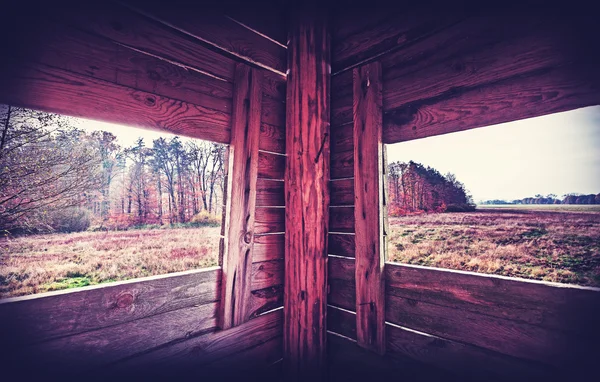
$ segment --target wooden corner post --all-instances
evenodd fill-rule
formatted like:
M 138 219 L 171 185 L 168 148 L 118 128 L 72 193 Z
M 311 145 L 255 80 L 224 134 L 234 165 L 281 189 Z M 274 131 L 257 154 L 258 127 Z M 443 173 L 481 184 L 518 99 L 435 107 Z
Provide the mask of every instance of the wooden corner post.
M 357 340 L 359 345 L 383 355 L 385 351 L 385 291 L 384 278 L 385 250 L 384 223 L 384 194 L 383 177 L 384 163 L 382 137 L 382 84 L 381 63 L 373 62 L 354 69 L 353 76 L 354 147 L 355 231 L 356 252 L 355 257 Z
M 227 188 L 225 206 L 224 232 L 226 236 L 224 241 L 222 266 L 223 270 L 221 301 L 219 320 L 220 328 L 225 329 L 239 325 L 248 320 L 252 267 L 252 248 L 253 250 L 257 175 L 258 171 L 258 145 L 261 117 L 262 85 L 262 72 L 240 63 L 235 66 L 233 90 L 233 99 L 231 141 L 229 146 Z
M 287 107 L 287 121 L 286 138 L 287 162 L 285 180 L 286 204 L 284 317 L 284 366 L 287 380 L 324 380 L 326 373 L 326 366 L 327 246 L 329 195 L 328 187 L 330 162 L 329 149 L 330 95 L 330 42 L 325 12 L 307 5 L 302 9 L 295 9 L 291 14 L 288 50 Z

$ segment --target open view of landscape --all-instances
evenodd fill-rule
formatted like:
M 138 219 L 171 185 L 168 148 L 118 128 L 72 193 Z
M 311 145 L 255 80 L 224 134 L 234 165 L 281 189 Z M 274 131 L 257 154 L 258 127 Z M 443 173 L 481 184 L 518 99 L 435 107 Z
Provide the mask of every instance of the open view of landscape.
M 225 166 L 226 146 L 219 144 L 134 128 L 69 117 L 0 104 L 0 298 L 11 297 L 163 274 L 217 265 L 226 171 Z
M 600 106 L 582 109 L 446 135 L 405 142 L 387 146 L 388 169 L 387 180 L 389 228 L 387 261 L 579 285 L 600 286 Z

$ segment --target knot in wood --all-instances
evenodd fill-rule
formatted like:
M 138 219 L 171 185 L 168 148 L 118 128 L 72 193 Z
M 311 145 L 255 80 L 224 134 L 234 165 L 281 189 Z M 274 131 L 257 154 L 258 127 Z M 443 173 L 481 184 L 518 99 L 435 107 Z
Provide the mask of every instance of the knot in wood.
M 148 96 L 146 99 L 145 103 L 149 106 L 154 106 L 156 102 L 155 98 Z
M 250 244 L 253 236 L 252 232 L 247 232 L 244 236 L 244 241 L 246 244 Z
M 127 293 L 118 297 L 116 302 L 116 306 L 119 308 L 125 308 L 133 304 L 134 298 L 133 294 Z

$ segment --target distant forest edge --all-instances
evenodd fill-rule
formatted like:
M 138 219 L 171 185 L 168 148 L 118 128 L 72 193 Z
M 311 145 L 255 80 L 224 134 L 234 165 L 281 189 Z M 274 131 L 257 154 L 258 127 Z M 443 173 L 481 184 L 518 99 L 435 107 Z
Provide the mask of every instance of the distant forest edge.
M 153 140 L 149 146 L 141 137 L 132 147 L 120 147 L 114 134 L 104 131 L 87 132 L 74 126 L 75 118 L 32 110 L 0 105 L 0 232 L 69 232 L 90 229 L 123 229 L 145 225 L 219 225 L 225 176 L 224 165 L 227 146 L 199 140 L 183 142 L 178 136 Z
M 457 180 L 455 175 L 451 173 L 443 175 L 435 169 L 413 161 L 403 162 L 390 162 L 387 167 L 388 199 L 387 207 L 389 216 L 400 216 L 432 212 L 461 212 L 472 211 L 476 208 L 471 196 L 463 183 Z
M 479 203 L 483 205 L 528 205 L 533 204 L 548 205 L 553 204 L 576 205 L 600 205 L 600 194 L 586 194 L 570 193 L 562 196 L 560 200 L 556 194 L 550 194 L 544 197 L 540 194 L 530 197 L 508 201 L 499 199 L 487 200 Z

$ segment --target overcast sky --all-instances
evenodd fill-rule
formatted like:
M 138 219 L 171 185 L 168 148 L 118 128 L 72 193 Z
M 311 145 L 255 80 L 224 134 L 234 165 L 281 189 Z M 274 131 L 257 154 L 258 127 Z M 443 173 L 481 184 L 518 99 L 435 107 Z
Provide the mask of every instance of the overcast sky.
M 143 137 L 146 147 L 152 147 L 152 141 L 162 137 L 169 139 L 176 135 L 166 132 L 156 131 L 104 122 L 77 118 L 75 121 L 74 125 L 89 132 L 94 131 L 105 131 L 113 133 L 117 138 L 118 143 L 123 147 L 133 146 L 139 137 Z M 193 138 L 180 137 L 182 141 L 182 143 Z
M 546 195 L 552 193 L 559 196 L 571 192 L 600 194 L 600 105 L 566 112 L 470 130 L 395 144 L 387 147 L 389 161 L 415 161 L 435 168 L 443 174 L 452 172 L 464 183 L 476 201 L 491 199 L 518 199 L 539 194 Z

